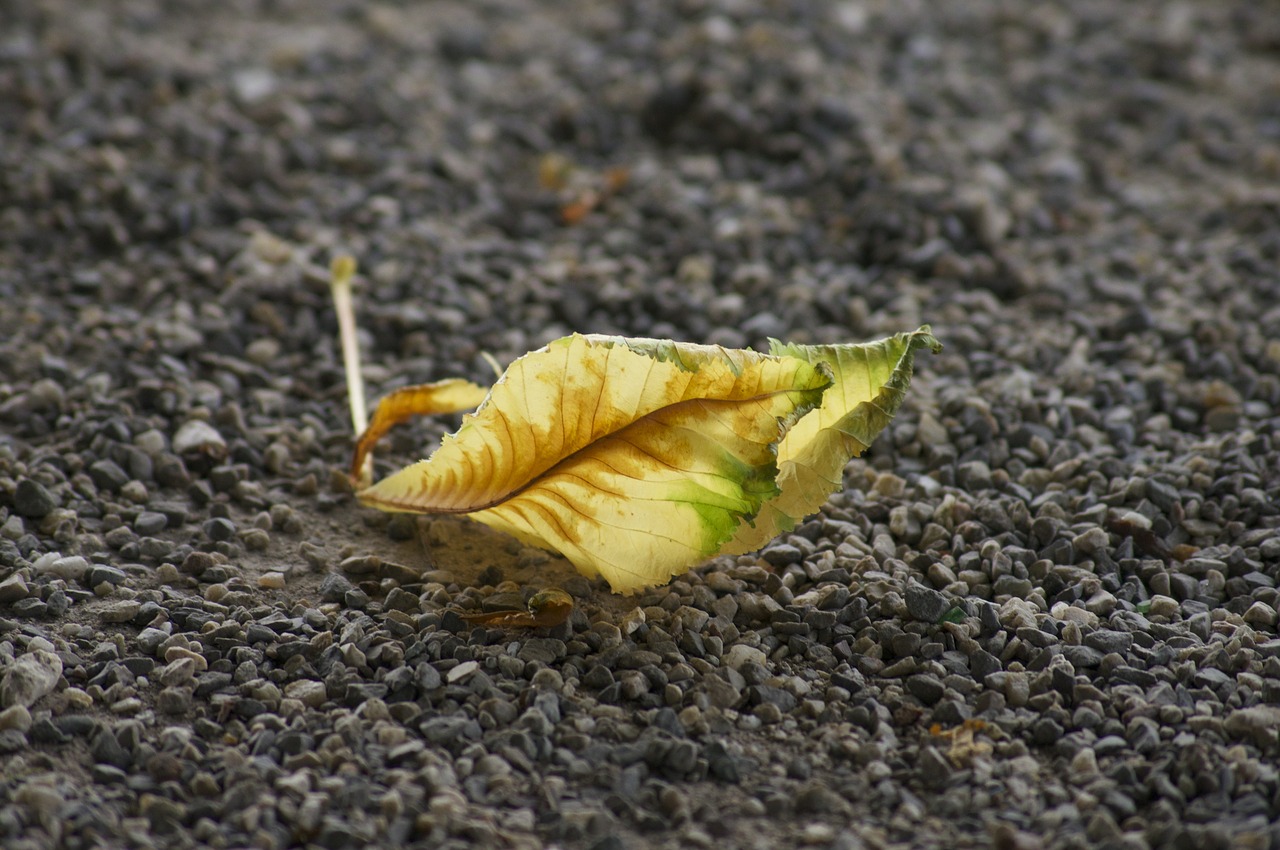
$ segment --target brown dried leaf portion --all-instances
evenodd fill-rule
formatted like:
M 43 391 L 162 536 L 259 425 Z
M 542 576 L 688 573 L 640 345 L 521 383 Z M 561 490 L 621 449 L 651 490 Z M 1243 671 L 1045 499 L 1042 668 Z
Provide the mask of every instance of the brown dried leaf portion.
M 571 226 L 580 222 L 590 213 L 625 187 L 630 178 L 629 170 L 622 167 L 610 169 L 604 173 L 600 187 L 585 190 L 574 199 L 562 207 L 561 214 L 564 223 Z
M 612 167 L 598 173 L 579 168 L 565 156 L 555 153 L 548 153 L 540 158 L 537 169 L 538 183 L 544 189 L 556 192 L 562 197 L 561 217 L 564 224 L 571 226 L 577 224 L 611 197 L 624 189 L 630 179 L 630 169 L 624 166 Z
M 380 401 L 368 426 L 357 440 L 349 473 L 352 481 L 358 490 L 371 482 L 363 480 L 365 460 L 376 443 L 393 427 L 416 416 L 445 414 L 475 410 L 488 394 L 488 388 L 460 379 L 449 379 L 433 383 L 416 385 L 396 390 Z
M 978 719 L 967 719 L 959 726 L 944 730 L 940 724 L 933 724 L 929 731 L 932 736 L 949 742 L 947 757 L 957 768 L 967 766 L 977 757 L 990 754 L 994 749 L 989 742 L 976 739 L 976 735 L 988 729 L 986 722 Z
M 557 588 L 549 588 L 534 595 L 529 602 L 527 611 L 513 610 L 459 614 L 461 618 L 467 622 L 504 628 L 551 628 L 566 622 L 573 610 L 573 601 L 571 596 L 566 592 Z

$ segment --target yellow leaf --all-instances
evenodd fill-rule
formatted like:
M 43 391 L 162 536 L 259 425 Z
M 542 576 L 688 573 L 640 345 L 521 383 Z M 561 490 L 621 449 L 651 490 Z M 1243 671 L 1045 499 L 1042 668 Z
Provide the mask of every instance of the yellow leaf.
M 629 592 L 658 584 L 715 553 L 776 492 L 776 445 L 793 421 L 817 405 L 831 380 L 828 367 L 796 358 L 659 341 L 573 335 L 513 362 L 485 401 L 429 459 L 410 466 L 358 494 L 362 502 L 385 510 L 430 513 L 463 513 L 532 544 L 560 550 L 586 576 L 603 575 L 615 591 Z
M 660 584 L 718 552 L 749 552 L 818 508 L 840 484 L 845 462 L 865 449 L 897 411 L 912 375 L 914 351 L 922 347 L 940 348 L 927 328 L 864 345 L 800 346 L 775 343 L 769 354 L 663 341 L 572 335 L 514 361 L 454 435 L 446 437 L 434 454 L 357 493 L 361 502 L 389 511 L 464 514 L 534 545 L 558 550 L 586 576 L 602 575 L 615 591 L 628 593 Z M 360 442 L 353 470 L 386 427 L 415 413 L 463 409 L 484 391 L 474 384 L 441 382 L 392 395 L 387 413 L 380 408 Z

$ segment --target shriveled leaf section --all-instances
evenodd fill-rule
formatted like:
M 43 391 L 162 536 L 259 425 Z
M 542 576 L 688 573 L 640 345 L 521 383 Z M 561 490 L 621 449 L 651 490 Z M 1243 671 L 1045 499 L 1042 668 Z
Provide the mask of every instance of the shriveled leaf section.
M 349 472 L 353 480 L 360 480 L 364 473 L 366 459 L 375 444 L 395 425 L 417 416 L 454 413 L 475 410 L 490 392 L 488 388 L 460 379 L 448 379 L 438 382 L 401 388 L 381 399 L 368 426 L 358 438 Z
M 777 492 L 776 444 L 797 418 L 817 406 L 831 381 L 829 367 L 797 358 L 659 341 L 573 335 L 517 360 L 509 367 L 479 409 L 429 459 L 410 466 L 358 494 L 362 502 L 386 510 L 431 513 L 463 513 L 532 544 L 560 550 L 584 575 L 603 575 L 615 591 L 628 592 L 658 584 L 713 554 Z
M 809 346 L 772 341 L 770 354 L 828 366 L 835 381 L 824 393 L 821 406 L 799 419 L 777 446 L 779 495 L 766 503 L 752 525 L 743 525 L 722 551 L 732 555 L 756 550 L 778 534 L 793 528 L 798 520 L 817 511 L 843 483 L 843 470 L 850 458 L 860 455 L 890 422 L 903 401 L 913 375 L 915 351 L 924 348 L 937 352 L 942 348 L 927 325 L 917 330 L 864 344 Z

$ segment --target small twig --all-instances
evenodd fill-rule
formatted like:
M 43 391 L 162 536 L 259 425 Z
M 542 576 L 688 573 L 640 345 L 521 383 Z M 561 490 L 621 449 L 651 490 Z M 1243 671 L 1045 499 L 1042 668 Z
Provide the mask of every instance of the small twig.
M 352 280 L 356 272 L 356 261 L 349 255 L 339 255 L 332 261 L 330 283 L 339 328 L 353 432 L 357 440 L 366 429 L 368 424 L 364 387 L 361 370 L 352 294 Z M 366 457 L 359 474 L 361 484 L 366 486 L 372 481 L 372 469 L 371 458 Z

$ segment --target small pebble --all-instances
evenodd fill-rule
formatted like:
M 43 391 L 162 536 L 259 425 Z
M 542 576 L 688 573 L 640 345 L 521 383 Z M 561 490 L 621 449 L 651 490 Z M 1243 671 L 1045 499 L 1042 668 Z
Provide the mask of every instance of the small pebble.
M 52 492 L 43 485 L 36 481 L 24 478 L 19 481 L 14 492 L 13 500 L 14 508 L 20 516 L 36 519 L 45 517 L 61 505 Z
M 264 574 L 257 579 L 258 586 L 267 589 L 283 589 L 286 584 L 285 574 L 273 571 Z
M 174 435 L 172 441 L 172 450 L 177 455 L 204 454 L 217 458 L 225 457 L 227 449 L 225 441 L 219 432 L 208 423 L 201 420 L 189 420 L 180 427 Z

